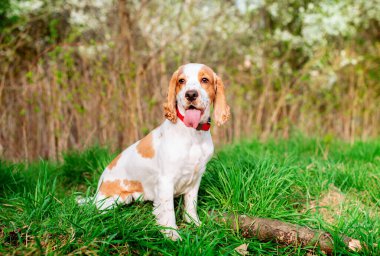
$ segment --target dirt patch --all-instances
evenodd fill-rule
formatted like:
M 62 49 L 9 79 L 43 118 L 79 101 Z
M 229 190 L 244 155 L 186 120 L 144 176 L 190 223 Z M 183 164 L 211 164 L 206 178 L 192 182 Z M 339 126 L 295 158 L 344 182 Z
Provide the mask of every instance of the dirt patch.
M 341 190 L 333 185 L 330 185 L 329 190 L 322 197 L 317 200 L 315 200 L 311 201 L 308 209 L 312 212 L 316 212 L 320 214 L 326 222 L 331 223 L 335 222 L 338 216 L 342 215 L 342 206 L 346 200 L 346 195 L 340 191 Z
M 336 224 L 336 223 L 340 217 L 348 218 L 352 218 L 353 210 L 357 210 L 364 213 L 365 212 L 371 218 L 378 218 L 379 216 L 378 211 L 374 210 L 378 206 L 371 205 L 367 205 L 363 204 L 360 200 L 360 193 L 353 191 L 347 193 L 343 193 L 340 189 L 331 184 L 327 192 L 323 193 L 320 198 L 310 201 L 309 205 L 302 210 L 303 213 L 310 211 L 312 213 L 321 215 L 322 219 L 326 222 L 330 224 Z

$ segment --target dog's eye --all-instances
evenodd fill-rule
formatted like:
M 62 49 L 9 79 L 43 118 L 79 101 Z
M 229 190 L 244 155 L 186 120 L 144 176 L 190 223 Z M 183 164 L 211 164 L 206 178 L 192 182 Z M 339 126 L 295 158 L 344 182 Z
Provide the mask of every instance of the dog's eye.
M 181 84 L 184 84 L 185 83 L 185 79 L 180 79 L 177 81 Z
M 208 83 L 210 81 L 206 78 L 203 78 L 201 79 L 202 83 Z

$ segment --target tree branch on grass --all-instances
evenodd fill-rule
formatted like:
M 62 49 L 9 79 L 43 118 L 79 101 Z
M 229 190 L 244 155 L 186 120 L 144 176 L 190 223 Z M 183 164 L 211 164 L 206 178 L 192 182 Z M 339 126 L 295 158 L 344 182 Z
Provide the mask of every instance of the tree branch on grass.
M 302 226 L 271 219 L 254 217 L 249 217 L 245 215 L 230 214 L 226 213 L 221 215 L 217 215 L 211 212 L 211 216 L 219 222 L 225 223 L 231 226 L 235 230 L 241 233 L 243 237 L 248 238 L 254 237 L 262 241 L 275 241 L 280 244 L 291 245 L 300 245 L 303 247 L 319 247 L 324 252 L 328 254 L 332 254 L 334 249 L 334 241 L 329 233 L 321 230 L 317 230 Z M 350 250 L 358 252 L 366 245 L 357 240 L 343 235 L 342 239 L 344 243 Z

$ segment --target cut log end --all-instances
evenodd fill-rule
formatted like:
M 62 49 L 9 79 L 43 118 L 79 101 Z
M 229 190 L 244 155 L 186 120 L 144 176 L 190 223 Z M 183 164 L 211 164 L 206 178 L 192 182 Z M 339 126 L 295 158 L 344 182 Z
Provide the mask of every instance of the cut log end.
M 349 247 L 348 248 L 353 251 L 358 252 L 362 250 L 362 246 L 360 241 L 356 239 L 348 238 L 348 239 L 347 243 L 345 240 L 345 244 Z

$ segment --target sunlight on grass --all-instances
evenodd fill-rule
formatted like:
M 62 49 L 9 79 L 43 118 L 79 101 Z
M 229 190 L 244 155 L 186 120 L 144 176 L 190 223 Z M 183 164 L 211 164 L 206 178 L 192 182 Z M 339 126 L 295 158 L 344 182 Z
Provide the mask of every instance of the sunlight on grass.
M 64 155 L 62 162 L 56 163 L 41 160 L 33 163 L 11 163 L 0 159 L 0 252 L 6 254 L 44 253 L 61 254 L 75 253 L 112 254 L 143 254 L 160 253 L 164 255 L 195 255 L 236 254 L 235 248 L 243 244 L 248 244 L 248 251 L 252 254 L 307 254 L 307 250 L 299 247 L 279 246 L 272 242 L 265 243 L 254 239 L 245 239 L 240 234 L 209 218 L 208 211 L 231 212 L 276 219 L 325 230 L 331 233 L 336 244 L 336 250 L 343 255 L 348 253 L 342 243 L 340 235 L 345 234 L 364 242 L 368 245 L 363 254 L 373 255 L 380 254 L 379 248 L 374 246 L 380 240 L 380 141 L 360 142 L 351 145 L 337 141 L 325 143 L 318 140 L 297 137 L 287 141 L 270 141 L 265 143 L 245 141 L 225 148 L 216 154 L 209 164 L 201 184 L 199 202 L 199 214 L 203 223 L 201 227 L 185 224 L 182 220 L 182 198 L 176 200 L 177 208 L 176 213 L 182 241 L 174 242 L 165 239 L 156 227 L 151 202 L 138 202 L 111 210 L 101 215 L 93 205 L 78 206 L 75 201 L 78 192 L 90 194 L 94 192 L 101 171 L 112 157 L 108 150 L 94 147 L 82 152 L 70 152 Z

